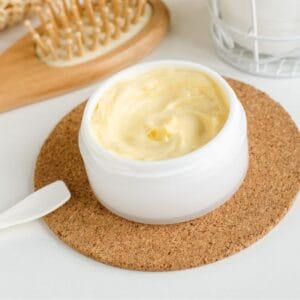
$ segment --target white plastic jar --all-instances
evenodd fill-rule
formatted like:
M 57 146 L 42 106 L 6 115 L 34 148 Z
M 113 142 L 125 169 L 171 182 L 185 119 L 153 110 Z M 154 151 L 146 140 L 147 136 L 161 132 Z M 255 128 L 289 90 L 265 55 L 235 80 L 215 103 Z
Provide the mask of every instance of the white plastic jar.
M 140 64 L 126 69 L 111 77 L 96 90 L 87 103 L 82 120 L 79 136 L 79 146 L 91 187 L 99 201 L 108 209 L 120 216 L 133 221 L 152 224 L 167 224 L 185 221 L 198 217 L 218 207 L 232 196 L 240 186 L 246 174 L 248 165 L 248 148 L 246 115 L 242 106 L 231 87 L 220 75 L 206 67 L 192 62 L 167 60 Z M 229 115 L 222 129 L 212 140 L 198 149 L 185 155 L 171 159 L 155 161 L 144 161 L 128 159 L 119 156 L 104 149 L 96 140 L 92 133 L 90 122 L 92 114 L 104 91 L 111 87 L 118 81 L 146 71 L 167 66 L 185 68 L 197 70 L 210 76 L 225 91 L 229 104 Z

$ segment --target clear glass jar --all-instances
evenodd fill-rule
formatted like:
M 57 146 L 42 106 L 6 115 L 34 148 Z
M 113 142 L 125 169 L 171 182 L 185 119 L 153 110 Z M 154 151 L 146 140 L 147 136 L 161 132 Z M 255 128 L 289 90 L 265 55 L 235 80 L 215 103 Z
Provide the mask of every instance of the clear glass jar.
M 300 0 L 238 0 L 208 0 L 209 8 L 211 15 L 211 31 L 213 39 L 218 55 L 230 64 L 241 70 L 257 75 L 273 77 L 295 77 L 300 76 Z

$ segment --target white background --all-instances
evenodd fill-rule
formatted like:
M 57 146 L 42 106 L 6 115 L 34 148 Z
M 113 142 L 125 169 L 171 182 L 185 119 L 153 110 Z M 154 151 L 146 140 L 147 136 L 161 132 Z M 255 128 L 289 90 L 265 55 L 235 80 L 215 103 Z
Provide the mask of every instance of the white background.
M 249 248 L 229 258 L 207 266 L 183 271 L 155 273 L 147 273 L 124 270 L 101 264 L 83 256 L 65 245 L 54 236 L 40 220 L 0 232 L 0 299 L 14 298 L 68 298 L 117 297 L 121 298 L 164 297 L 172 298 L 181 297 L 263 297 L 300 297 L 300 203 L 299 198 L 283 221 L 266 236 Z M 43 142 L 54 126 L 62 117 L 78 104 L 88 98 L 98 84 L 33 105 L 0 114 L 0 211 L 4 210 L 23 198 L 33 190 L 32 178 L 35 161 Z M 209 19 L 204 1 L 167 0 L 172 16 L 172 28 L 170 34 L 162 43 L 146 60 L 174 58 L 191 60 L 207 65 L 220 73 L 249 83 L 265 91 L 282 104 L 299 126 L 300 122 L 300 78 L 284 80 L 260 78 L 242 73 L 225 64 L 216 57 L 209 34 L 208 25 Z M 4 50 L 25 33 L 24 29 L 20 26 L 0 33 L 0 51 Z

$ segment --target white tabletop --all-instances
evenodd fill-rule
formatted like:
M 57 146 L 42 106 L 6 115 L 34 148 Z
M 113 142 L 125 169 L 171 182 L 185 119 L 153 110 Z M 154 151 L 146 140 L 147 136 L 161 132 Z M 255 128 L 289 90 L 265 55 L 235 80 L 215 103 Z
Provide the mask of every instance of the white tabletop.
M 61 242 L 50 232 L 42 221 L 37 221 L 5 230 L 0 231 L 0 299 L 14 298 L 70 298 L 117 297 L 121 298 L 166 297 L 170 298 L 205 297 L 282 297 L 300 297 L 300 238 L 300 203 L 299 198 L 281 223 L 257 243 L 235 255 L 221 261 L 205 266 L 193 269 L 173 272 L 147 273 L 119 269 L 96 262 L 78 253 Z M 33 191 L 33 173 L 35 161 L 43 142 L 54 126 L 63 116 L 92 93 L 98 83 L 74 92 L 33 105 L 0 114 L 0 211 L 9 207 Z M 172 16 L 172 28 L 170 34 L 162 43 L 146 60 L 173 58 L 191 60 L 207 65 L 220 73 L 249 83 L 265 91 L 282 104 L 299 126 L 300 122 L 300 79 L 270 79 L 251 76 L 236 70 L 219 60 L 214 51 L 208 28 L 209 18 L 204 1 L 188 0 L 167 0 Z M 0 34 L 0 51 L 5 50 L 26 31 L 19 25 Z

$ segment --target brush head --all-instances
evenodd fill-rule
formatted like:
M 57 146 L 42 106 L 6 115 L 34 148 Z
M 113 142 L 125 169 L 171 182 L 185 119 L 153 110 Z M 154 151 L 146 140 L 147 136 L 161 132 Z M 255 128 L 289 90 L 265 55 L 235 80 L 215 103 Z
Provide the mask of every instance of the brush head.
M 36 8 L 36 13 L 39 17 L 41 24 L 41 28 L 38 32 L 27 19 L 25 24 L 32 36 L 38 57 L 48 64 L 56 66 L 68 66 L 84 62 L 102 55 L 130 39 L 144 28 L 151 17 L 152 11 L 151 5 L 147 4 L 147 0 L 46 0 L 46 6 Z
M 100 80 L 134 63 L 143 58 L 159 45 L 168 32 L 170 24 L 170 14 L 165 4 L 160 0 L 148 0 L 144 7 L 144 15 L 138 18 L 138 22 L 134 24 L 134 20 L 130 18 L 129 31 L 121 30 L 119 38 L 114 39 L 111 31 L 108 42 L 105 46 L 105 39 L 99 40 L 98 49 L 93 52 L 85 40 L 86 37 L 76 30 L 72 37 L 71 41 L 60 33 L 58 42 L 59 46 L 55 46 L 55 41 L 50 39 L 50 35 L 46 34 L 43 25 L 36 29 L 33 28 L 30 22 L 25 22 L 32 34 L 25 36 L 3 52 L 0 56 L 0 112 L 6 111 L 24 105 L 32 103 L 70 91 Z M 50 21 L 47 18 L 46 22 L 49 32 L 56 23 L 49 25 Z M 31 35 L 34 39 L 36 46 L 32 47 Z M 138 3 L 127 3 L 136 7 Z M 68 59 L 68 48 L 72 58 Z M 86 8 L 80 2 L 82 10 Z M 133 14 L 137 11 L 131 8 Z M 81 13 L 87 19 L 87 14 Z M 67 34 L 63 29 L 62 34 Z M 105 5 L 97 7 L 99 9 Z
M 9 26 L 11 26 L 23 20 L 33 13 L 36 6 L 41 4 L 43 0 L 0 0 L 0 31 L 4 29 Z

